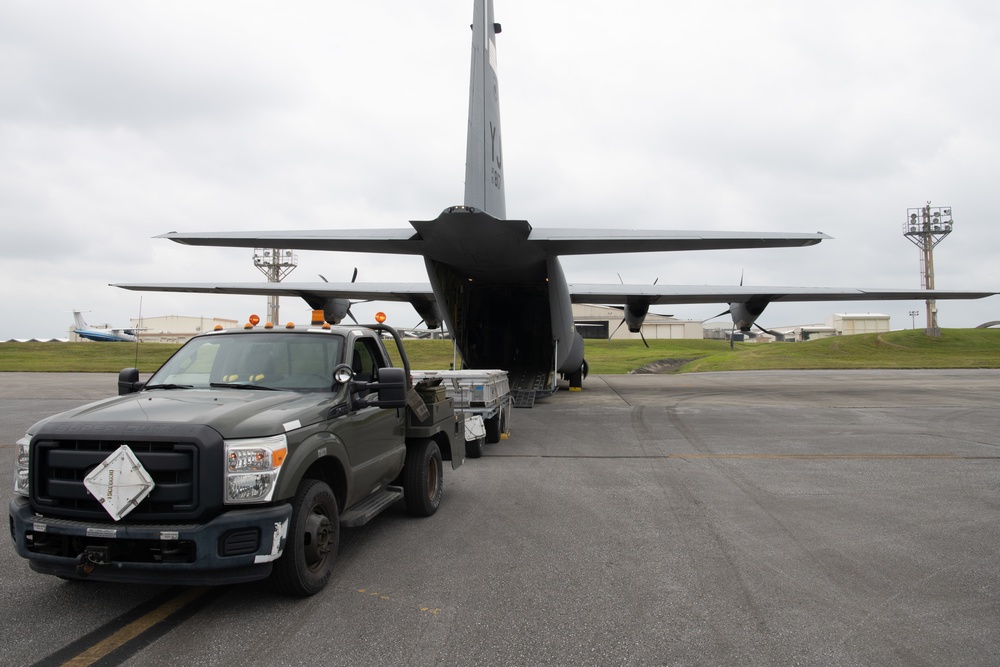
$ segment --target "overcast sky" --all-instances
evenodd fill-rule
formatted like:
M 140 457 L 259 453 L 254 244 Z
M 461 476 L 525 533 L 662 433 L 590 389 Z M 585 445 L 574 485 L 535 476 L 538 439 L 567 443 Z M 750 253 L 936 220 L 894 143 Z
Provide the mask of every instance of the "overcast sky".
M 810 248 L 567 258 L 563 263 L 570 282 L 706 284 L 791 285 L 919 289 L 919 251 L 902 234 L 907 207 L 952 205 L 956 228 L 935 250 L 937 288 L 1000 291 L 997 181 L 1000 156 L 1000 4 L 986 0 L 826 2 L 495 0 L 503 132 L 508 217 L 528 219 L 534 227 L 596 227 L 794 232 L 823 231 L 835 238 Z M 112 282 L 263 281 L 248 249 L 191 248 L 153 237 L 164 232 L 402 227 L 462 202 L 472 6 L 468 0 L 367 0 L 363 2 L 91 2 L 4 0 L 0 4 L 0 337 L 64 337 L 78 308 L 91 324 L 125 325 L 141 311 L 143 316 L 184 315 L 241 319 L 265 311 L 266 298 L 136 293 L 107 286 Z M 420 259 L 300 251 L 291 281 L 347 281 L 357 265 L 360 281 L 427 281 Z M 871 303 L 772 305 L 760 320 L 765 327 L 822 322 L 833 312 L 890 313 L 893 328 L 908 328 L 923 302 Z M 1000 296 L 980 301 L 939 303 L 941 326 L 965 327 L 1000 318 Z M 396 326 L 413 326 L 419 318 L 406 304 L 364 305 L 353 310 L 366 321 L 381 307 Z M 655 309 L 700 320 L 722 309 L 714 305 Z M 306 320 L 308 307 L 298 299 L 282 299 L 282 320 Z

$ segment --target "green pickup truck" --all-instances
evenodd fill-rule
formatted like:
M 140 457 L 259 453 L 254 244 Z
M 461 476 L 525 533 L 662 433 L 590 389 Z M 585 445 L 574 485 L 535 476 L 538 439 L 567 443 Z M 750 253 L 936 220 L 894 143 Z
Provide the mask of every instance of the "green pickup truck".
M 17 444 L 14 496 L 9 508 L 16 549 L 35 571 L 68 579 L 192 585 L 238 583 L 270 577 L 278 591 L 306 597 L 320 591 L 332 576 L 341 527 L 360 526 L 400 500 L 411 515 L 428 516 L 437 511 L 442 495 L 443 460 L 460 467 L 466 454 L 463 420 L 456 418 L 451 398 L 412 389 L 408 362 L 398 333 L 385 325 L 253 327 L 217 331 L 194 336 L 143 384 L 136 369 L 124 369 L 119 376 L 119 395 L 61 413 L 36 423 Z M 396 342 L 404 368 L 394 368 L 382 341 L 387 336 Z

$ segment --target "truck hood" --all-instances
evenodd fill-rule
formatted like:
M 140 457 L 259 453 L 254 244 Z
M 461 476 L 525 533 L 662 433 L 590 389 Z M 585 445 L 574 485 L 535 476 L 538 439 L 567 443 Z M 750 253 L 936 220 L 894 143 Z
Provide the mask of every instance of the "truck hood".
M 34 432 L 49 421 L 88 423 L 130 422 L 173 423 L 210 426 L 226 438 L 258 437 L 277 434 L 313 424 L 327 419 L 330 409 L 344 400 L 341 394 L 228 389 L 221 388 L 206 390 L 161 390 L 145 391 L 95 402 L 53 416 L 36 424 L 29 432 Z

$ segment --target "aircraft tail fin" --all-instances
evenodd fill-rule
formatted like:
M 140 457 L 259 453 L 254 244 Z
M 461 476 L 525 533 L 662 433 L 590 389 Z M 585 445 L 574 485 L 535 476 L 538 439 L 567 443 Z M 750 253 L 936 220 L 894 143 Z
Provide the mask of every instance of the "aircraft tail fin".
M 82 329 L 88 328 L 87 324 L 84 320 L 80 311 L 74 310 L 73 312 L 75 323 L 77 328 Z
M 472 57 L 470 85 L 465 191 L 465 205 L 477 208 L 499 219 L 506 219 L 502 150 L 501 139 L 496 50 L 496 34 L 500 32 L 500 25 L 494 22 L 493 9 L 493 0 L 475 0 L 472 30 Z

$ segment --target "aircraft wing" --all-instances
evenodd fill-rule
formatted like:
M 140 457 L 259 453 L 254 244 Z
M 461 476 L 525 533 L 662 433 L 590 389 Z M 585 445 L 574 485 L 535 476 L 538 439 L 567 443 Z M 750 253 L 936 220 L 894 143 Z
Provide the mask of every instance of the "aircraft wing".
M 619 285 L 609 284 L 603 285 L 569 284 L 572 303 L 611 304 L 642 303 L 651 305 L 664 304 L 742 303 L 753 301 L 774 302 L 862 301 L 877 300 L 915 300 L 974 299 L 992 296 L 997 292 L 840 288 L 788 287 L 720 286 Z
M 130 290 L 143 291 L 254 295 L 298 296 L 308 300 L 312 297 L 348 299 L 359 299 L 412 302 L 420 299 L 433 300 L 434 296 L 429 283 L 370 283 L 283 282 L 279 283 L 153 283 L 149 284 L 131 283 L 119 283 L 112 286 Z

